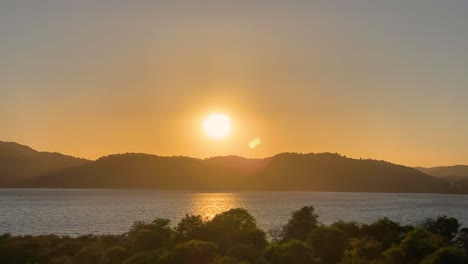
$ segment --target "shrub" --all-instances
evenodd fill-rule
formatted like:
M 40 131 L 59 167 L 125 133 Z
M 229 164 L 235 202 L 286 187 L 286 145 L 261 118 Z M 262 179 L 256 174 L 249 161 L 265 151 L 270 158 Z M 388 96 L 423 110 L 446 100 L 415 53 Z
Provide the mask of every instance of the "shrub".
M 290 240 L 294 239 L 298 240 L 305 241 L 313 230 L 317 228 L 318 224 L 318 219 L 317 221 L 318 216 L 314 212 L 314 206 L 304 206 L 300 210 L 293 212 L 292 217 L 288 222 L 283 228 L 283 240 Z
M 273 243 L 266 248 L 264 254 L 267 261 L 272 264 L 293 264 L 291 263 L 300 264 L 309 264 L 318 263 L 317 259 L 313 256 L 313 250 L 310 246 L 303 242 L 298 240 L 291 240 L 284 243 Z

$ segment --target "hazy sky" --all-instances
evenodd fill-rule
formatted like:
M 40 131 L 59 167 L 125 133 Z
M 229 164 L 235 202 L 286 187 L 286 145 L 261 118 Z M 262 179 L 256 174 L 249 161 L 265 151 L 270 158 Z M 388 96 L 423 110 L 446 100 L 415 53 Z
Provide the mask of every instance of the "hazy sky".
M 430 166 L 468 163 L 468 1 L 463 0 L 317 1 L 222 1 L 79 0 L 0 0 L 0 140 L 21 142 L 40 150 L 56 151 L 88 158 L 119 152 L 145 152 L 163 155 L 185 155 L 199 157 L 233 154 L 251 157 L 265 157 L 281 152 L 337 152 L 353 157 L 384 159 L 401 164 Z M 217 141 L 207 138 L 202 131 L 202 118 L 215 110 L 232 116 L 234 130 L 229 138 Z M 248 148 L 248 141 L 260 138 L 262 143 L 254 149 Z

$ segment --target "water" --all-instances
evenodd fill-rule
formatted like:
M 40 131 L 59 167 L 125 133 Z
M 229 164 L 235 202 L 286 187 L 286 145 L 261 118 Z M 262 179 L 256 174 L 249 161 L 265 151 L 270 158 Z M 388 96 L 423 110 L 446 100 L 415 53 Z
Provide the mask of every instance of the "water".
M 445 214 L 459 219 L 465 227 L 468 226 L 468 196 L 458 195 L 412 194 L 343 193 L 317 192 L 256 192 L 210 193 L 174 191 L 120 190 L 71 190 L 49 189 L 0 189 L 0 233 L 23 234 L 47 234 L 51 233 L 65 235 L 123 233 L 136 221 L 150 221 L 157 217 L 169 218 L 174 224 L 186 214 L 199 214 L 209 219 L 216 214 L 234 207 L 245 207 L 256 218 L 260 227 L 265 230 L 277 227 L 285 223 L 290 216 L 291 212 L 305 205 L 314 205 L 322 223 L 328 224 L 340 219 L 369 223 L 383 216 L 407 224 L 417 224 L 426 218 Z

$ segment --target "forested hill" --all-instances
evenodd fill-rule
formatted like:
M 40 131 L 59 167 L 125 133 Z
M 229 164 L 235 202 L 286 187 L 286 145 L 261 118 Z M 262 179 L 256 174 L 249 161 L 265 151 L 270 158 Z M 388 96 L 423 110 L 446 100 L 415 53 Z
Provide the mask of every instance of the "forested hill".
M 51 173 L 23 183 L 22 187 L 73 188 L 139 188 L 201 190 L 262 190 L 301 191 L 338 191 L 361 192 L 416 192 L 449 193 L 456 191 L 452 188 L 447 180 L 433 177 L 415 169 L 382 161 L 354 159 L 347 158 L 340 155 L 327 153 L 319 154 L 307 154 L 285 153 L 263 159 L 247 159 L 235 156 L 219 157 L 204 159 L 198 159 L 186 157 L 163 157 L 154 155 L 129 153 L 107 156 L 83 165 Z
M 427 168 L 419 167 L 415 168 L 429 175 L 442 178 L 448 180 L 454 188 L 462 192 L 468 192 L 468 166 L 464 165 L 457 165 L 453 166 L 446 166 Z
M 460 179 L 464 178 L 468 179 L 468 166 L 466 165 L 457 165 L 453 166 L 446 166 L 427 168 L 419 167 L 415 168 L 427 174 L 432 175 L 438 177 L 452 178 L 456 178 Z
M 0 187 L 12 187 L 17 185 L 20 183 L 42 175 L 82 165 L 90 161 L 56 153 L 39 152 L 27 146 L 21 145 L 16 143 L 0 141 Z

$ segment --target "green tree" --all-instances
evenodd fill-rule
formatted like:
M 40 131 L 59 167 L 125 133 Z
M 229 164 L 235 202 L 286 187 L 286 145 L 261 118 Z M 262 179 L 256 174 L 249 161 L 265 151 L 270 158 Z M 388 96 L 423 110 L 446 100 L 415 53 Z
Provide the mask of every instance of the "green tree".
M 185 242 L 181 244 L 176 245 L 173 250 L 171 259 L 174 264 L 204 264 L 211 263 L 215 258 L 217 254 L 217 245 L 211 242 L 192 240 L 191 241 Z
M 410 263 L 417 263 L 424 257 L 434 252 L 439 248 L 444 246 L 443 238 L 430 232 L 426 230 L 420 229 L 416 229 L 406 234 L 400 245 L 400 247 L 405 254 L 406 260 Z
M 448 242 L 450 242 L 454 240 L 455 236 L 458 232 L 461 225 L 456 218 L 448 217 L 444 215 L 445 216 L 440 216 L 435 219 L 430 218 L 426 220 L 423 224 L 423 227 L 433 233 L 437 234 L 441 236 Z
M 49 261 L 49 264 L 73 264 L 73 262 L 71 258 L 67 256 L 62 256 L 54 258 Z
M 115 246 L 107 250 L 104 256 L 106 262 L 111 263 L 119 263 L 121 262 L 127 257 L 128 253 L 126 249 L 121 246 Z
M 465 254 L 468 254 L 468 228 L 464 228 L 462 229 L 461 229 L 456 239 L 456 245 L 463 250 L 464 250 Z
M 214 242 L 219 246 L 221 251 L 225 253 L 231 248 L 240 244 L 251 245 L 261 250 L 266 246 L 267 242 L 265 233 L 257 227 L 255 220 L 244 208 L 236 208 L 217 215 L 210 221 L 206 224 L 207 236 L 207 240 Z
M 405 263 L 405 261 L 406 257 L 404 252 L 400 247 L 395 245 L 388 249 L 384 252 L 382 253 L 381 262 L 384 264 L 400 264 Z
M 361 259 L 365 259 L 370 260 L 378 258 L 381 254 L 383 249 L 382 243 L 378 240 L 373 238 L 374 237 L 366 237 L 368 236 L 361 238 L 355 238 L 351 239 L 350 244 L 352 249 L 353 255 Z
M 313 253 L 312 247 L 301 241 L 297 240 L 291 240 L 284 243 L 272 243 L 266 248 L 264 252 L 264 256 L 268 263 L 275 264 L 308 264 L 319 263 Z
M 98 244 L 96 243 L 92 243 L 82 248 L 78 254 L 76 258 L 79 263 L 102 263 L 104 254 L 102 247 Z
M 173 231 L 169 225 L 170 221 L 166 219 L 155 219 L 152 223 L 144 225 L 140 224 L 137 228 L 134 227 L 130 234 L 135 234 L 132 238 L 134 247 L 138 250 L 146 250 L 157 249 L 171 244 L 170 243 Z
M 249 264 L 249 262 L 241 261 L 240 261 L 235 258 L 227 256 L 223 256 L 218 258 L 211 264 Z
M 349 245 L 347 235 L 341 230 L 335 227 L 320 226 L 313 230 L 310 236 L 308 241 L 314 250 L 316 256 L 320 258 L 323 264 L 329 264 L 338 262 L 342 257 L 346 249 Z
M 386 249 L 395 244 L 399 244 L 403 238 L 406 232 L 408 232 L 412 227 L 404 227 L 397 223 L 386 218 L 382 218 L 371 224 L 367 225 L 363 225 L 361 230 L 363 236 L 368 236 L 373 238 L 381 243 L 384 249 Z
M 339 221 L 333 223 L 331 226 L 341 230 L 349 237 L 347 238 L 358 237 L 360 236 L 361 228 L 359 224 L 355 222 L 347 222 L 339 220 Z
M 140 251 L 131 257 L 127 259 L 122 262 L 124 264 L 166 264 L 167 262 L 163 260 L 164 256 L 167 255 L 167 251 L 164 249 L 158 249 L 160 250 L 146 251 Z
M 422 264 L 464 264 L 468 263 L 468 259 L 464 255 L 463 251 L 458 248 L 454 247 L 444 247 L 439 249 L 432 254 L 425 258 L 421 263 Z
M 203 220 L 201 216 L 197 215 L 198 216 L 192 215 L 186 215 L 177 225 L 174 230 L 176 241 L 180 242 L 181 241 L 187 241 L 195 239 L 201 240 L 203 238 L 206 231 L 206 224 Z
M 300 210 L 293 212 L 291 219 L 288 222 L 283 228 L 283 240 L 290 240 L 294 239 L 304 241 L 309 237 L 310 233 L 318 227 L 318 219 L 317 221 L 318 216 L 314 212 L 314 206 L 304 206 Z

